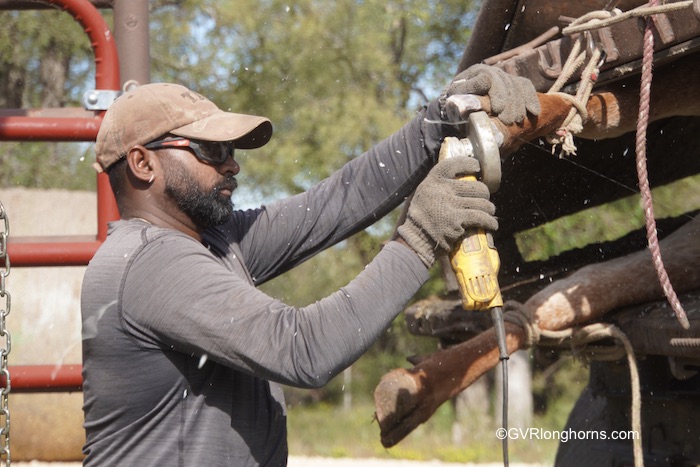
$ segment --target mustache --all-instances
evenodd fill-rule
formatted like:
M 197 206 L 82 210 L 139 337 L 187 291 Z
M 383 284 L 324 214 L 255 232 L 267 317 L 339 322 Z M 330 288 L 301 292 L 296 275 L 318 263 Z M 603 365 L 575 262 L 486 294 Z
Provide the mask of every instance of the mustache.
M 236 190 L 238 186 L 238 183 L 234 175 L 230 175 L 225 177 L 220 183 L 215 186 L 214 191 L 220 191 L 226 189 L 232 192 Z

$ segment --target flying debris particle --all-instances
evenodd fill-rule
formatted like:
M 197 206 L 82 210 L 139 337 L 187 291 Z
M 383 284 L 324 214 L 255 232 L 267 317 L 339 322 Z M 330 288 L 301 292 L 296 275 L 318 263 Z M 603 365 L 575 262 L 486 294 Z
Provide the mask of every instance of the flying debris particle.
M 183 399 L 187 397 L 188 395 L 188 391 L 186 388 L 183 393 Z
M 204 366 L 208 359 L 208 355 L 206 354 L 204 354 L 200 357 L 198 365 L 198 369 L 200 369 Z
M 508 29 L 509 31 L 509 29 L 511 25 L 509 22 L 505 27 L 506 32 Z
M 380 160 L 379 165 L 382 169 L 383 168 L 387 166 L 382 162 Z

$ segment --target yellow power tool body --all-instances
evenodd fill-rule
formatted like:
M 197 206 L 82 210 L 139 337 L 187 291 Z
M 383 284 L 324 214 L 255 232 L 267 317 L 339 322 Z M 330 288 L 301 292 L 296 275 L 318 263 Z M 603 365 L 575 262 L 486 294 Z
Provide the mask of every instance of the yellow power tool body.
M 469 229 L 461 244 L 450 253 L 450 262 L 459 284 L 463 308 L 469 311 L 480 311 L 502 306 L 503 302 L 498 282 L 497 276 L 500 265 L 500 260 L 498 252 L 495 248 L 491 234 L 480 229 Z
M 491 234 L 480 229 L 468 229 L 466 236 L 462 241 L 450 254 L 451 265 L 458 281 L 464 309 L 471 311 L 487 310 L 504 305 L 503 304 L 497 277 L 500 265 L 500 260 Z M 481 179 L 492 193 L 499 189 L 501 176 L 501 165 L 499 148 L 492 124 L 486 112 L 476 112 L 469 115 L 466 129 L 467 135 L 462 139 L 446 137 L 441 147 L 440 154 L 441 159 L 458 156 L 474 157 L 479 161 L 481 169 Z M 475 180 L 475 176 L 468 176 L 463 179 Z

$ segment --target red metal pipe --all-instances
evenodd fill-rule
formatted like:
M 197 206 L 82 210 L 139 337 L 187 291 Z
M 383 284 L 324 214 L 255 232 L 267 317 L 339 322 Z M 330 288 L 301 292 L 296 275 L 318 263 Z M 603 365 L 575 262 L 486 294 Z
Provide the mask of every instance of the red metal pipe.
M 82 365 L 76 364 L 69 365 L 39 365 L 9 366 L 11 389 L 11 393 L 54 392 L 68 392 L 81 391 L 83 383 L 82 374 Z M 6 379 L 3 374 L 0 378 L 0 387 L 6 387 Z
M 42 117 L 26 117 L 16 116 L 0 117 L 0 140 L 21 141 L 95 141 L 102 119 L 101 114 L 91 118 L 74 118 L 58 117 L 54 118 Z
M 119 61 L 117 47 L 110 29 L 97 9 L 88 0 L 44 0 L 49 3 L 59 6 L 72 15 L 82 27 L 91 40 L 91 44 L 95 55 L 96 71 L 96 89 L 120 90 Z
M 8 244 L 8 253 L 13 267 L 18 265 L 25 266 L 79 266 L 86 265 L 92 258 L 102 242 L 97 240 L 89 241 L 59 241 L 46 241 L 33 243 L 29 242 L 14 242 L 10 241 Z

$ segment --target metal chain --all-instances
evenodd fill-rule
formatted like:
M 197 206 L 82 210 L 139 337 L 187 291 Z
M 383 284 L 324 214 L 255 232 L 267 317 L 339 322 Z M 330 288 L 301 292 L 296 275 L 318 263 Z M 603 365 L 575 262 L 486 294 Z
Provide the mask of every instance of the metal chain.
M 8 218 L 4 207 L 0 201 L 0 230 L 0 254 L 0 289 L 0 376 L 6 383 L 0 387 L 0 464 L 11 466 L 10 443 L 10 411 L 8 402 L 11 389 L 10 373 L 8 366 L 8 356 L 11 350 L 11 336 L 6 326 L 6 319 L 10 312 L 11 304 L 11 297 L 5 286 L 6 278 L 10 273 L 11 266 L 7 248 L 10 230 Z M 2 346 L 3 342 L 4 337 L 4 347 Z

